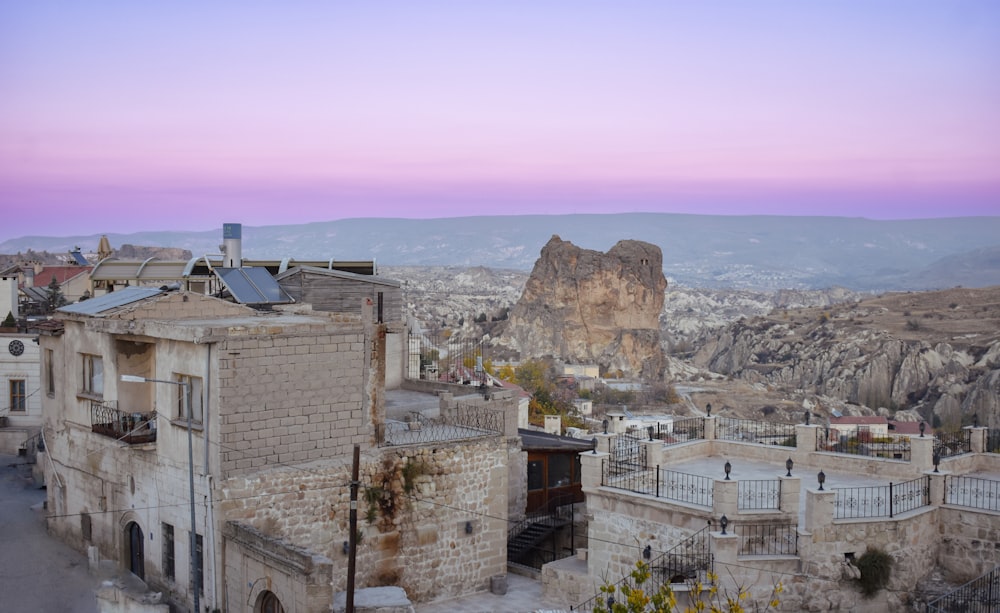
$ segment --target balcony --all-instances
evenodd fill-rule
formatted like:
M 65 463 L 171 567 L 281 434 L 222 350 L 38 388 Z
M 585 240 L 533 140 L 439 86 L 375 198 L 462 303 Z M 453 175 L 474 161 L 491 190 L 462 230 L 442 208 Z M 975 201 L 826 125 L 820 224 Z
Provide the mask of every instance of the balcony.
M 155 442 L 157 436 L 155 411 L 149 412 L 127 412 L 117 409 L 117 401 L 91 401 L 91 412 L 92 432 L 113 438 L 128 444 L 138 444 Z

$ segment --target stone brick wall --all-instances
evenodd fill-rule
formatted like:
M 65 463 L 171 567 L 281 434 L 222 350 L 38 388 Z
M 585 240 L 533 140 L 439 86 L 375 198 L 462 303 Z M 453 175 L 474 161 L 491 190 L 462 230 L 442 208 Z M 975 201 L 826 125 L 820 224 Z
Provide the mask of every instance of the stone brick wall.
M 358 324 L 331 331 L 324 327 L 311 333 L 267 336 L 230 337 L 219 346 L 220 452 L 223 476 L 241 474 L 284 463 L 297 463 L 349 455 L 355 443 L 368 448 L 372 439 L 370 408 L 365 401 L 365 374 L 368 356 L 363 329 Z
M 940 547 L 937 552 L 937 563 L 949 572 L 948 580 L 957 583 L 964 583 L 990 571 L 1000 563 L 1000 517 L 996 512 L 978 511 L 948 507 L 942 507 L 939 512 L 942 524 L 949 527 L 947 531 L 940 535 Z
M 371 449 L 363 453 L 358 511 L 361 542 L 358 549 L 357 587 L 396 585 L 403 587 L 413 601 L 424 601 L 486 590 L 491 576 L 506 573 L 507 490 L 507 445 L 502 436 L 430 446 Z M 220 484 L 225 501 L 219 504 L 220 516 L 249 525 L 272 538 L 280 538 L 331 559 L 333 592 L 346 589 L 347 556 L 342 549 L 349 536 L 350 467 L 343 460 L 319 466 L 271 470 L 248 476 L 234 476 Z M 229 576 L 228 581 L 240 581 L 239 576 Z

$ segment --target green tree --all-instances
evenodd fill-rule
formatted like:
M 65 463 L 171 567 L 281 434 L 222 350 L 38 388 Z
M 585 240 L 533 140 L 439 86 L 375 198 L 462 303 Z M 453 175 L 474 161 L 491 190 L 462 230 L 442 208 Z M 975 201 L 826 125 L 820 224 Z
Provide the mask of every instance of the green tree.
M 53 275 L 47 287 L 47 295 L 45 303 L 46 312 L 51 312 L 60 307 L 68 304 L 68 301 L 62 293 L 60 286 L 54 275 Z
M 0 327 L 11 328 L 16 327 L 16 321 L 11 311 L 9 311 L 6 317 L 0 325 Z

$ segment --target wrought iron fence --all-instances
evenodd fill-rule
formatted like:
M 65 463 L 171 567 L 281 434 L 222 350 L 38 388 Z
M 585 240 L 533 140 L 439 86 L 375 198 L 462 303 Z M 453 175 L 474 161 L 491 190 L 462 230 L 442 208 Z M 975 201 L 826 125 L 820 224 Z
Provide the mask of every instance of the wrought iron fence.
M 713 558 L 710 549 L 709 526 L 695 533 L 666 552 L 649 561 L 650 577 L 645 588 L 648 594 L 657 590 L 661 586 L 668 583 L 683 583 L 698 579 L 704 580 L 707 573 L 712 570 Z M 580 604 L 570 607 L 570 611 L 592 611 L 599 601 L 607 598 L 606 594 L 599 594 Z M 628 574 L 614 585 L 617 594 L 622 586 L 637 587 L 631 574 Z
M 658 423 L 654 434 L 655 438 L 663 442 L 665 446 L 677 444 L 694 440 L 703 440 L 705 436 L 704 418 L 698 417 L 676 420 L 669 424 Z
M 839 519 L 852 518 L 893 517 L 898 514 L 929 505 L 930 477 L 920 477 L 910 481 L 882 486 L 835 488 L 836 496 L 834 503 L 834 518 Z
M 781 487 L 781 480 L 775 479 L 771 480 L 738 480 L 738 510 L 773 510 L 780 509 Z
M 945 476 L 945 503 L 992 511 L 1000 511 L 1000 481 L 983 478 L 963 476 Z
M 660 469 L 658 466 L 658 497 L 711 508 L 713 504 L 714 490 L 714 479 L 707 477 Z
M 633 471 L 625 473 L 620 472 L 614 467 L 614 463 L 604 459 L 602 463 L 602 485 L 609 487 L 710 508 L 713 504 L 714 486 L 714 479 L 690 474 L 666 470 L 657 465 L 650 469 Z
M 407 378 L 445 381 L 454 383 L 483 384 L 487 375 L 482 369 L 487 359 L 486 351 L 489 346 L 481 339 L 476 340 L 462 339 L 442 334 L 410 333 L 408 342 L 409 352 L 407 371 Z
M 1000 610 L 1000 565 L 988 573 L 928 603 L 927 608 L 928 613 L 995 613 Z
M 1000 429 L 991 429 L 987 431 L 985 446 L 985 451 L 989 453 L 1000 453 Z
M 933 451 L 940 458 L 944 458 L 953 457 L 972 452 L 971 439 L 972 431 L 968 429 L 964 429 L 957 432 L 937 432 L 933 447 Z
M 851 436 L 840 436 L 833 440 L 829 439 L 831 430 L 827 428 L 824 442 L 820 444 L 817 450 L 876 458 L 910 461 L 911 456 L 910 447 L 910 441 L 908 436 L 888 436 L 880 437 L 863 430 Z M 832 430 L 836 436 L 836 430 Z
M 798 555 L 798 543 L 797 524 L 758 524 L 738 523 L 733 526 L 733 531 L 740 539 L 739 555 L 754 556 L 785 555 Z
M 647 469 L 647 446 L 640 444 L 643 440 L 642 430 L 633 430 L 618 435 L 611 439 L 610 452 L 610 469 L 618 474 L 623 474 L 635 471 L 642 471 Z
M 502 411 L 479 407 L 460 407 L 454 415 L 437 418 L 428 418 L 414 412 L 408 421 L 388 420 L 384 423 L 376 425 L 376 436 L 379 447 L 426 444 L 436 442 L 496 436 L 504 433 L 504 416 Z
M 716 439 L 786 446 L 791 447 L 796 447 L 796 424 L 778 423 L 753 420 L 744 420 L 732 418 L 718 418 L 716 429 Z
M 156 412 L 127 412 L 119 410 L 114 401 L 91 401 L 92 432 L 108 436 L 129 444 L 135 444 L 155 442 L 157 437 L 156 418 Z

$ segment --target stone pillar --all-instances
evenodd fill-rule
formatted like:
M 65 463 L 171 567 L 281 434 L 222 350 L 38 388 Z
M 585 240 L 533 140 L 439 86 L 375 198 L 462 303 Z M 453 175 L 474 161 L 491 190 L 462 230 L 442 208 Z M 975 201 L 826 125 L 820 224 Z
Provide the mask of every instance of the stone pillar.
M 817 442 L 819 434 L 819 426 L 813 425 L 798 424 L 796 427 L 796 452 L 793 456 L 794 461 L 805 463 L 807 455 L 817 451 Z
M 738 481 L 732 480 L 716 479 L 713 488 L 713 520 L 717 521 L 722 515 L 726 515 L 731 521 L 735 519 L 738 513 Z
M 933 468 L 933 450 L 934 438 L 930 436 L 911 435 L 910 438 L 911 453 L 910 464 L 915 471 L 920 473 Z
M 783 512 L 797 517 L 799 513 L 799 507 L 801 480 L 797 477 L 780 476 L 780 496 L 779 509 Z
M 610 411 L 606 413 L 606 418 L 609 423 L 608 428 L 608 432 L 618 434 L 624 433 L 626 430 L 625 414 L 622 412 Z
M 612 441 L 616 435 L 612 434 L 609 429 L 609 434 L 599 434 L 594 435 L 597 440 L 597 450 L 601 452 L 610 453 Z
M 710 533 L 710 546 L 714 556 L 715 573 L 718 577 L 718 583 L 720 591 L 727 591 L 735 594 L 742 579 L 743 570 L 738 563 L 738 556 L 740 541 L 739 537 L 734 533 L 730 524 L 725 535 L 720 531 Z M 716 517 L 715 525 L 719 525 Z
M 584 489 L 600 487 L 602 482 L 602 461 L 610 457 L 609 453 L 588 451 L 579 454 L 581 462 L 581 484 Z
M 945 479 L 952 473 L 945 471 L 935 472 L 932 470 L 924 473 L 930 477 L 929 503 L 932 505 L 940 505 L 946 503 L 945 492 Z
M 982 453 L 986 452 L 986 438 L 987 428 L 967 426 L 962 429 L 970 432 L 971 453 Z
M 558 415 L 544 415 L 544 432 L 550 434 L 561 435 L 561 417 Z
M 813 540 L 825 540 L 826 535 L 829 535 L 830 531 L 825 529 L 834 521 L 834 502 L 837 494 L 831 490 L 821 491 L 810 487 L 807 491 L 806 502 L 804 531 L 813 535 Z
M 704 434 L 705 440 L 716 440 L 716 417 L 704 417 Z
M 647 467 L 652 468 L 663 464 L 663 454 L 664 446 L 662 442 L 658 440 L 648 441 L 649 440 L 639 443 L 646 449 Z

